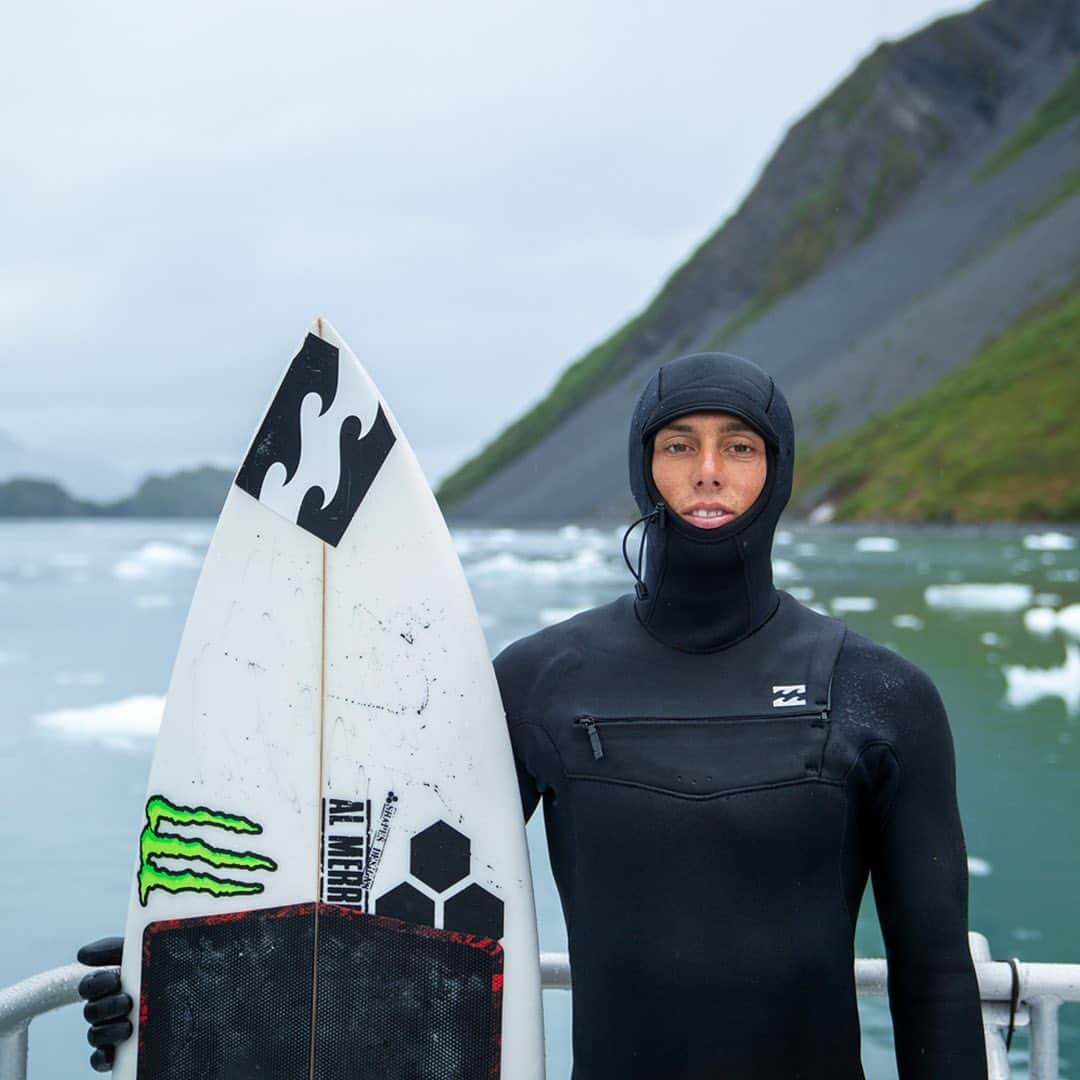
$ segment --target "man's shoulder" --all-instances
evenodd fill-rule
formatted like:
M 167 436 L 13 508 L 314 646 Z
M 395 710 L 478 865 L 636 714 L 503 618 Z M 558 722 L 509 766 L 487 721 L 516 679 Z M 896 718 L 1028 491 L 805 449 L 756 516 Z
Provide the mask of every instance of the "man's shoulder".
M 610 603 L 579 612 L 514 641 L 499 652 L 493 662 L 507 712 L 515 712 L 515 703 L 527 696 L 534 696 L 541 686 L 556 683 L 570 674 L 580 666 L 584 654 L 599 641 L 603 641 L 628 618 L 633 619 L 631 597 L 623 596 Z
M 848 628 L 837 661 L 837 675 L 857 678 L 887 694 L 922 694 L 936 691 L 930 676 L 920 667 L 907 658 L 888 647 Z
M 932 679 L 921 667 L 889 648 L 849 629 L 837 660 L 833 686 L 834 718 L 854 724 L 865 736 L 884 739 L 895 746 L 901 743 L 916 745 L 921 740 L 948 732 L 948 721 L 940 695 Z

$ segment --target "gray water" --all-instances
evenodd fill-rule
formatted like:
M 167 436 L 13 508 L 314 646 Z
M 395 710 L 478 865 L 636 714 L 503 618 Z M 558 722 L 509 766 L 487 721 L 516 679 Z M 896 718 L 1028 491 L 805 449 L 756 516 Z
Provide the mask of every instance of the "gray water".
M 996 958 L 1080 962 L 1077 898 L 1080 894 L 1080 807 L 1076 795 L 1080 766 L 1080 606 L 1080 555 L 1075 538 L 1029 529 L 971 533 L 798 528 L 780 535 L 775 560 L 778 582 L 807 602 L 846 618 L 852 627 L 891 646 L 931 672 L 949 708 L 957 753 L 959 795 L 970 859 L 971 927 L 987 935 Z M 0 986 L 72 959 L 79 943 L 122 931 L 155 720 L 210 530 L 206 522 L 26 522 L 0 525 L 0 843 L 6 870 L 0 905 Z M 615 532 L 568 528 L 557 531 L 462 531 L 455 536 L 493 652 L 521 635 L 627 590 Z M 87 1075 L 85 1029 L 75 1008 L 35 1021 L 31 1037 L 31 1078 L 38 1080 Z M 529 826 L 542 949 L 565 949 L 565 935 L 537 815 Z M 862 1002 L 865 1066 L 871 1080 L 895 1078 L 887 1006 L 882 998 Z M 569 1066 L 569 994 L 552 990 L 544 995 L 550 1078 L 566 1078 Z M 1061 1012 L 1062 1075 L 1073 1075 L 1080 1060 L 1080 1005 Z M 883 956 L 880 934 L 869 898 L 856 931 L 858 956 Z M 1016 1063 L 1022 1062 L 1027 1043 L 1022 1032 L 1013 1043 Z

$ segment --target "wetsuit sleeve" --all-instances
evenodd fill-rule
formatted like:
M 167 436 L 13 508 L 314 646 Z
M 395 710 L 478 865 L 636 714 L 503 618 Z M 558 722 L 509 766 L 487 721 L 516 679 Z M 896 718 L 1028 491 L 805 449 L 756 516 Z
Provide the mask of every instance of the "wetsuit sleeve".
M 531 724 L 526 722 L 526 706 L 531 682 L 526 652 L 521 643 L 515 643 L 503 650 L 493 661 L 508 724 L 524 818 L 527 822 L 535 810 L 542 792 L 537 776 L 541 763 L 537 761 L 536 742 Z
M 897 710 L 897 732 L 880 764 L 877 842 L 870 862 L 874 894 L 887 952 L 889 997 L 900 1080 L 987 1080 L 985 1048 L 978 988 L 967 937 L 968 878 L 966 852 L 956 798 L 954 750 L 946 713 L 935 687 L 923 673 L 905 664 L 894 679 L 883 673 Z

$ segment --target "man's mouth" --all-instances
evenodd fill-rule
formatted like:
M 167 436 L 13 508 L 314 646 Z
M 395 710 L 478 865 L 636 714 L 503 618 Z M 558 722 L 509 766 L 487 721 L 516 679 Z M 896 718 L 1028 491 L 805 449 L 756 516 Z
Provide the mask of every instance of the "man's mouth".
M 734 519 L 737 515 L 727 507 L 715 507 L 695 506 L 682 511 L 681 516 L 696 527 L 709 529 L 719 527 Z

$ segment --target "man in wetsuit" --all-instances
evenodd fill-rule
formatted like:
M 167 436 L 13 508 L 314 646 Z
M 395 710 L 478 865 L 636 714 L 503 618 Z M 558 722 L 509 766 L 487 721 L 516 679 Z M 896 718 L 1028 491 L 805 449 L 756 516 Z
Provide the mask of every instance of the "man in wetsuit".
M 905 660 L 773 589 L 771 567 L 772 535 L 791 488 L 794 434 L 787 405 L 769 375 L 745 359 L 702 353 L 667 364 L 646 385 L 630 424 L 630 478 L 645 530 L 645 572 L 634 593 L 516 642 L 494 661 L 515 751 L 526 817 L 543 798 L 552 865 L 567 921 L 573 983 L 574 1080 L 862 1080 L 853 967 L 855 920 L 870 875 L 888 953 L 889 988 L 900 1080 L 986 1080 L 986 1067 L 978 991 L 967 943 L 967 869 L 955 794 L 952 744 L 945 712 L 930 679 Z M 118 978 L 100 971 L 91 992 L 97 1067 L 109 1068 L 113 1044 L 131 1033 Z
M 543 798 L 551 862 L 566 918 L 572 972 L 574 1080 L 854 1080 L 863 1078 L 853 966 L 855 920 L 870 876 L 888 955 L 888 985 L 900 1080 L 986 1080 L 986 1062 L 978 990 L 968 946 L 966 855 L 955 795 L 953 747 L 942 702 L 927 676 L 900 657 L 774 589 L 771 568 L 772 536 L 791 489 L 794 432 L 788 407 L 772 379 L 752 362 L 724 354 L 698 354 L 667 364 L 647 383 L 632 417 L 629 450 L 630 484 L 645 522 L 645 573 L 635 592 L 509 645 L 494 661 L 515 751 L 526 817 Z

